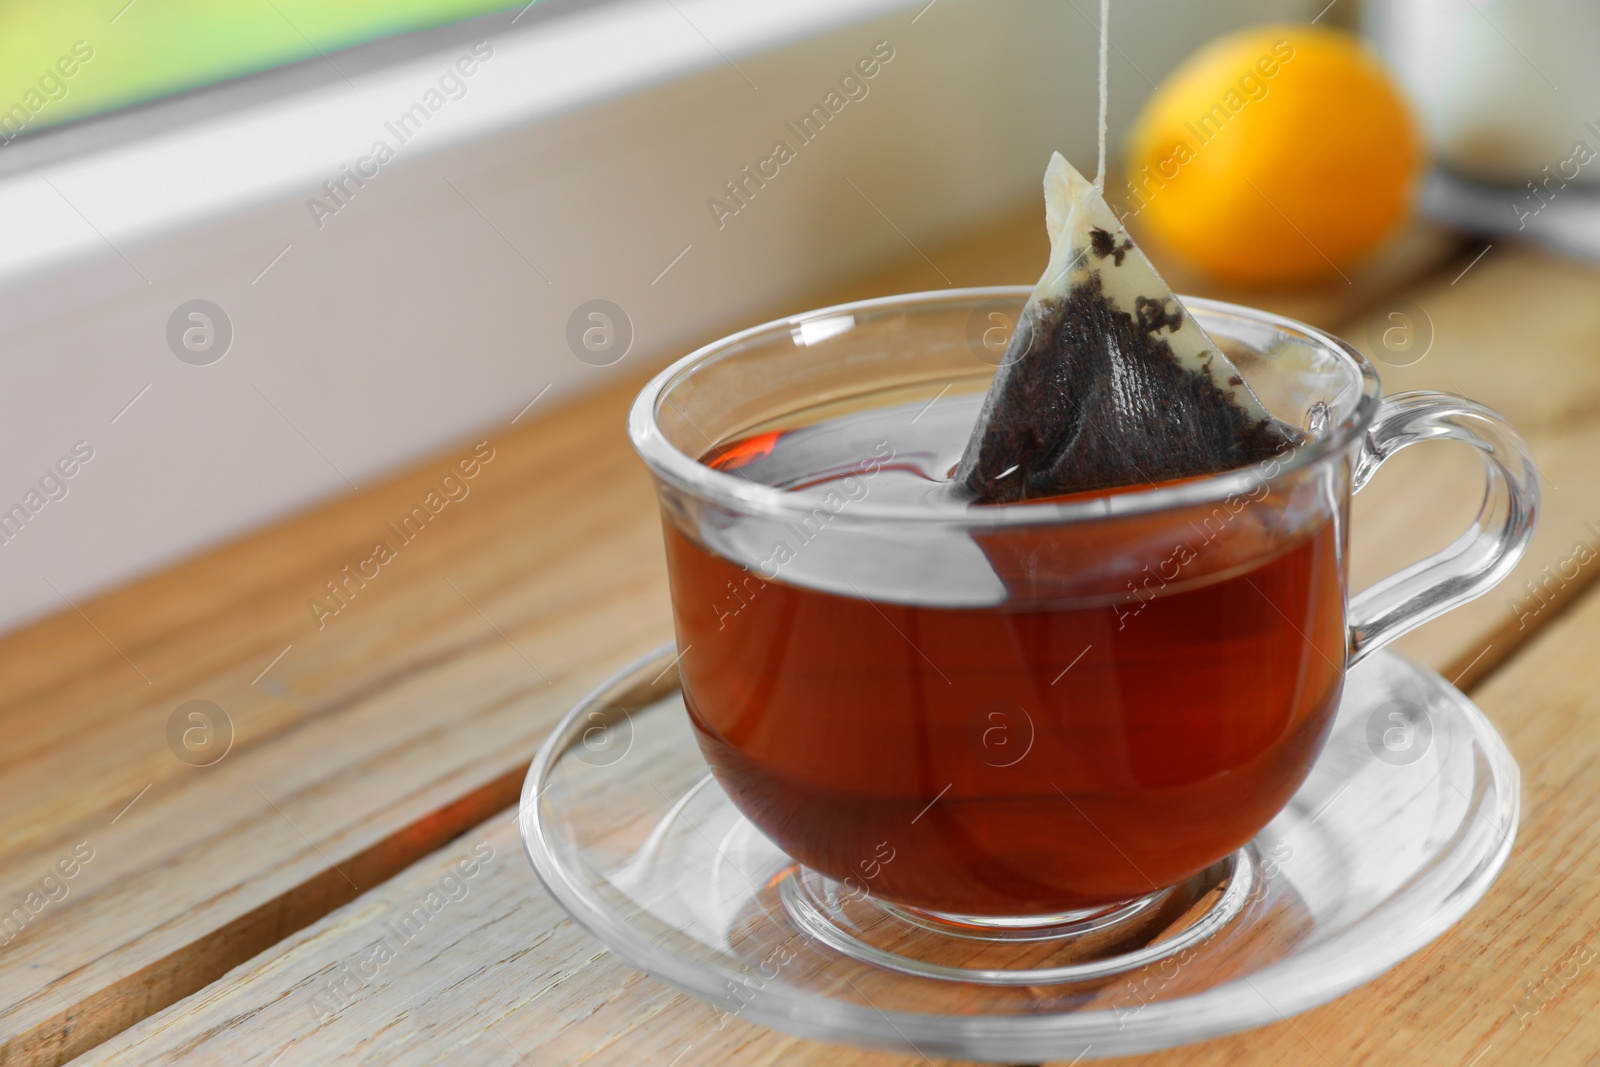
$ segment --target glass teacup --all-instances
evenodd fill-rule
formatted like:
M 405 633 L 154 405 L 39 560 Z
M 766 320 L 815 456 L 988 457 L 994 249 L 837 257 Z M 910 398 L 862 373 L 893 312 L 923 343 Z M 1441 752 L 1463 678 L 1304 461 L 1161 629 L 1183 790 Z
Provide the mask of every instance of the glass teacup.
M 940 484 L 1029 290 L 1002 288 L 916 294 L 836 307 L 746 330 L 685 357 L 645 387 L 630 413 L 630 435 L 655 478 L 663 513 L 683 690 L 701 749 L 723 789 L 750 821 L 803 866 L 860 893 L 945 922 L 998 929 L 1058 925 L 1133 904 L 1211 868 L 1257 835 L 1302 784 L 1324 743 L 1348 669 L 1370 650 L 1489 589 L 1513 567 L 1530 539 L 1538 498 L 1536 475 L 1518 435 L 1488 408 L 1444 393 L 1409 393 L 1381 400 L 1376 372 L 1357 350 L 1324 332 L 1265 312 L 1198 299 L 1184 301 L 1276 418 L 1304 433 L 1304 444 L 1258 465 L 1209 477 L 1066 499 L 993 507 L 970 506 Z M 1476 445 L 1485 461 L 1487 489 L 1476 523 L 1447 549 L 1354 596 L 1348 595 L 1348 501 L 1384 459 L 1409 443 L 1441 437 Z M 842 447 L 825 476 L 785 485 L 783 459 L 820 441 Z

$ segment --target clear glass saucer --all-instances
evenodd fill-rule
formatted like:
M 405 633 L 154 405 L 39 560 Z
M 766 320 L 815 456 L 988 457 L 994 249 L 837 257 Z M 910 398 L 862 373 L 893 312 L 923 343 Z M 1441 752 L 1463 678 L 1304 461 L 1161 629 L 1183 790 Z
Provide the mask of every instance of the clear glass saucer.
M 867 882 L 844 886 L 795 864 L 739 814 L 711 776 L 698 750 L 678 688 L 675 650 L 669 646 L 622 671 L 570 712 L 539 751 L 524 786 L 519 826 L 540 880 L 575 919 L 626 962 L 706 1000 L 717 1017 L 736 1016 L 806 1037 L 952 1057 L 1013 1062 L 1121 1055 L 1155 1050 L 1276 1021 L 1333 999 L 1387 970 L 1446 931 L 1484 895 L 1510 853 L 1518 818 L 1520 772 L 1494 727 L 1466 697 L 1436 675 L 1391 652 L 1377 651 L 1351 670 L 1330 738 L 1306 782 L 1283 812 L 1244 849 L 1173 889 L 1119 907 L 1048 917 L 1020 926 L 976 925 L 875 900 Z

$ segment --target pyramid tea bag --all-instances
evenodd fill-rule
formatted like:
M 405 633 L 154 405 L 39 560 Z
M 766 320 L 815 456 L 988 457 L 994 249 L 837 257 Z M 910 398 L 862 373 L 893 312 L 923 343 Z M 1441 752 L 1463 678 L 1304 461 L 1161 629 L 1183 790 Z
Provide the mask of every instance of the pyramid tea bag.
M 1160 482 L 1224 471 L 1272 457 L 1295 443 L 1294 432 L 1271 417 L 1231 363 L 1176 298 L 1110 211 L 1099 190 L 1056 153 L 1047 167 L 1044 184 L 1051 257 L 1045 272 L 1027 302 L 954 476 L 983 503 L 997 503 Z

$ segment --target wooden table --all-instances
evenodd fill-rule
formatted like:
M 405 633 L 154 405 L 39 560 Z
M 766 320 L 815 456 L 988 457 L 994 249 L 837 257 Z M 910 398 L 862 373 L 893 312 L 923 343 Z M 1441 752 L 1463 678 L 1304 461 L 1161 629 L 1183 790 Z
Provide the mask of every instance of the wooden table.
M 510 809 L 531 753 L 556 719 L 599 678 L 671 637 L 654 495 L 623 434 L 623 411 L 649 369 L 639 356 L 598 392 L 482 434 L 389 480 L 79 605 L 0 641 L 5 804 L 0 805 L 0 903 L 23 902 L 25 920 L 0 938 L 0 1064 L 214 1062 L 295 1065 L 339 1061 L 575 1064 L 911 1064 L 919 1059 L 800 1041 L 736 1019 L 719 1029 L 708 1008 L 623 965 L 569 921 L 541 890 L 520 850 Z M 1409 368 L 1382 367 L 1388 389 L 1443 387 L 1495 405 L 1529 437 L 1545 480 L 1544 517 L 1528 558 L 1502 589 L 1403 640 L 1400 647 L 1466 688 L 1504 732 L 1524 771 L 1523 819 L 1516 850 L 1490 894 L 1456 929 L 1375 982 L 1331 1004 L 1273 1026 L 1145 1059 L 1149 1063 L 1589 1063 L 1600 1051 L 1600 1026 L 1582 1023 L 1600 1004 L 1595 864 L 1600 852 L 1600 595 L 1591 591 L 1600 563 L 1571 564 L 1600 548 L 1600 270 L 1511 245 L 1482 248 L 1421 232 L 1375 270 L 1318 292 L 1245 297 L 1335 329 L 1366 347 L 1368 317 L 1409 301 L 1425 310 L 1435 336 L 1428 356 Z M 1476 460 L 1444 447 L 1400 455 L 1357 500 L 1354 555 L 1357 586 L 1448 542 L 1476 509 Z M 451 504 L 334 615 L 317 619 L 307 607 L 480 440 L 492 451 L 465 500 Z M 385 918 L 421 899 L 459 859 L 490 854 L 461 899 L 331 1013 L 318 993 L 378 939 Z M 1031 281 L 1045 257 L 1037 209 L 1033 205 L 971 239 L 924 251 L 956 285 Z M 839 299 L 943 285 L 923 256 L 832 291 L 799 296 L 783 313 Z M 232 729 L 208 736 L 176 708 L 194 699 L 222 708 Z M 187 764 L 168 745 L 173 715 L 199 745 Z

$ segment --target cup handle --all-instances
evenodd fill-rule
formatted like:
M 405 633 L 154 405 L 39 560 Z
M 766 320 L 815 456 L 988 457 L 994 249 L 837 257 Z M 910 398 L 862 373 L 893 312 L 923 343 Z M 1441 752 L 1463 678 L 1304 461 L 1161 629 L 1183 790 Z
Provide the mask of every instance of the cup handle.
M 1447 393 L 1412 390 L 1382 400 L 1352 474 L 1353 491 L 1359 491 L 1387 458 L 1411 444 L 1432 440 L 1456 440 L 1475 446 L 1484 461 L 1486 480 L 1484 499 L 1474 523 L 1451 545 L 1352 596 L 1349 603 L 1349 665 L 1397 637 L 1488 591 L 1508 574 L 1525 553 L 1535 525 L 1540 499 L 1538 476 L 1527 445 L 1501 416 L 1481 404 Z

